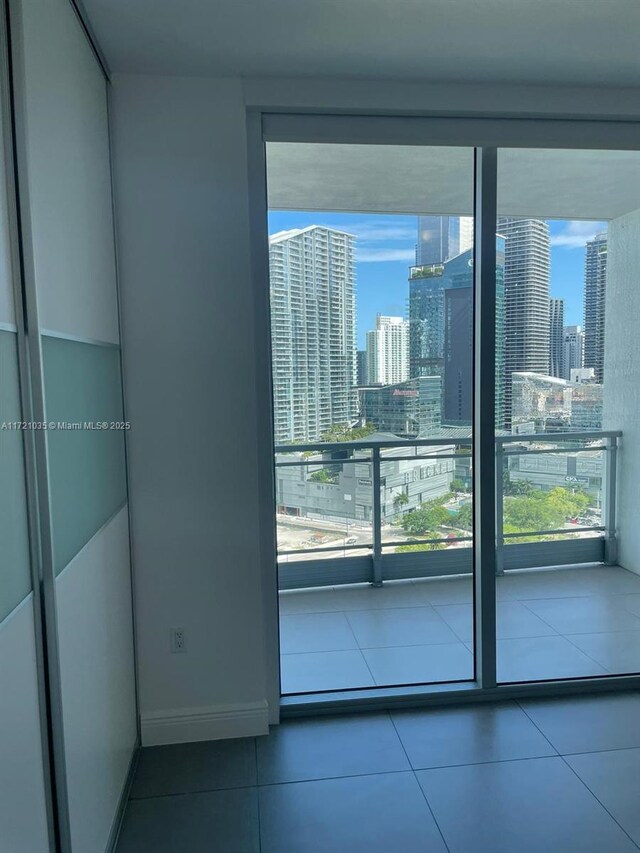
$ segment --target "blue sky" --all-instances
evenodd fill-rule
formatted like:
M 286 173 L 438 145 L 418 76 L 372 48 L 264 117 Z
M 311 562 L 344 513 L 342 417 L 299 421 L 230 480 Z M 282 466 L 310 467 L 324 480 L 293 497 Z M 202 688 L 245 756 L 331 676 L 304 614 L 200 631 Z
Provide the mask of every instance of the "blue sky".
M 316 224 L 339 228 L 357 235 L 357 326 L 358 348 L 364 348 L 365 332 L 374 327 L 376 313 L 405 316 L 408 293 L 408 267 L 414 263 L 417 232 L 417 216 L 322 213 L 298 211 L 270 211 L 269 216 L 269 233 Z M 586 241 L 605 228 L 604 223 L 579 221 L 550 221 L 551 245 L 551 296 L 565 298 L 565 325 L 582 324 L 583 298 L 584 250 Z

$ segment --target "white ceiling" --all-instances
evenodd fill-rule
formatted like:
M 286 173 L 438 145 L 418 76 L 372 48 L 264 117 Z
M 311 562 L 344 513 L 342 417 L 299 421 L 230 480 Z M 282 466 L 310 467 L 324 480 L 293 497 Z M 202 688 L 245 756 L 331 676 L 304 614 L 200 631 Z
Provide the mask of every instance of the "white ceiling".
M 470 215 L 473 211 L 473 150 L 468 148 L 383 145 L 292 143 L 267 143 L 267 178 L 269 207 L 277 209 L 339 211 L 406 214 L 445 214 Z M 620 151 L 522 149 L 500 149 L 498 157 L 498 214 L 557 219 L 610 220 L 640 208 L 640 151 Z
M 434 82 L 455 81 L 621 86 L 640 86 L 640 0 L 82 0 L 88 16 L 112 71 L 190 75 L 294 76 L 411 79 Z

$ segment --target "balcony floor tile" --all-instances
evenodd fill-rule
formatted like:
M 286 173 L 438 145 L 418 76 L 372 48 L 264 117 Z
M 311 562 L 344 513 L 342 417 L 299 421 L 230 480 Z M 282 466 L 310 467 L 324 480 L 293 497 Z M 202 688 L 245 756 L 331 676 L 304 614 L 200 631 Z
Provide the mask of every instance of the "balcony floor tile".
M 581 651 L 566 638 L 562 636 L 541 637 L 497 640 L 497 677 L 499 682 L 520 682 L 594 676 L 607 674 L 606 670 Z
M 629 612 L 618 596 L 590 596 L 584 597 L 539 600 L 527 600 L 523 602 L 527 608 L 551 626 L 559 633 L 567 635 L 582 633 L 592 633 L 631 630 L 640 630 L 640 618 Z
M 373 648 L 450 643 L 458 642 L 458 638 L 432 606 L 411 608 L 385 609 L 366 611 L 354 611 L 347 613 L 347 618 L 360 648 L 367 649 Z
M 569 638 L 572 643 L 612 674 L 633 673 L 640 672 L 640 630 L 636 631 L 619 631 L 610 633 L 574 634 Z
M 473 678 L 468 653 L 472 643 L 472 578 L 465 576 L 387 582 L 380 588 L 359 584 L 281 593 L 284 693 L 330 690 L 361 687 L 466 680 Z M 619 567 L 592 565 L 576 567 L 516 571 L 497 578 L 498 680 L 505 682 L 520 682 L 635 672 L 640 671 L 640 591 L 640 576 Z
M 286 654 L 313 652 L 338 651 L 356 649 L 358 645 L 344 613 L 332 613 L 308 613 L 283 616 L 280 621 L 280 633 L 281 653 Z
M 473 679 L 474 672 L 472 655 L 468 648 L 463 643 L 367 649 L 362 652 L 377 686 L 434 683 L 469 680 Z
M 284 694 L 335 690 L 375 686 L 373 678 L 361 651 L 335 651 L 329 652 L 281 655 L 281 674 L 282 690 Z
M 518 601 L 505 601 L 497 603 L 497 613 L 496 630 L 498 639 L 547 636 L 556 634 L 557 632 Z M 470 605 L 450 605 L 434 608 L 463 642 L 470 643 L 473 639 L 473 609 Z

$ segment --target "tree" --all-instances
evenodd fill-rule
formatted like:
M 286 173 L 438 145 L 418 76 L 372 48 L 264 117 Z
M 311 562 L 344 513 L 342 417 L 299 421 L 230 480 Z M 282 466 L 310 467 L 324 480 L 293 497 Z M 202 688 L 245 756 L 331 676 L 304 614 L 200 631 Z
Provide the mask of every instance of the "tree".
M 328 431 L 321 435 L 321 441 L 329 443 L 338 443 L 352 441 L 364 438 L 376 431 L 372 424 L 367 424 L 361 427 L 352 428 L 345 424 L 335 424 Z
M 393 499 L 393 504 L 397 512 L 402 506 L 408 505 L 409 501 L 409 496 L 404 492 L 397 494 Z
M 455 517 L 455 525 L 466 530 L 472 530 L 473 526 L 473 510 L 472 503 L 470 502 L 463 505 Z
M 335 483 L 336 479 L 335 474 L 332 474 L 329 469 L 325 468 L 320 469 L 315 471 L 309 475 L 309 481 L 317 482 L 326 484 Z
M 509 471 L 505 469 L 503 476 L 503 494 L 511 496 L 525 496 L 531 494 L 536 490 L 530 480 L 518 480 L 512 481 L 510 477 Z
M 466 487 L 463 481 L 457 478 L 452 480 L 450 486 L 451 492 L 456 493 L 463 492 L 467 491 Z
M 401 525 L 408 534 L 415 536 L 421 536 L 436 532 L 440 529 L 439 528 L 451 520 L 451 515 L 436 499 L 422 504 L 416 509 L 406 514 L 401 521 Z
M 401 553 L 414 552 L 429 551 L 442 550 L 446 547 L 443 543 L 437 542 L 427 542 L 425 543 L 400 545 L 395 548 L 395 553 Z

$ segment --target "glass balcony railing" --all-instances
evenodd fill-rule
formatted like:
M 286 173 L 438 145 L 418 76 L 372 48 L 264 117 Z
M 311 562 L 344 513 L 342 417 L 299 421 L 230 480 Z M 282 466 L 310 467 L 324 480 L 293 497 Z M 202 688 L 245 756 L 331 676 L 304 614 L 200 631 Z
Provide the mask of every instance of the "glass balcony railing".
M 379 585 L 385 581 L 469 574 L 472 570 L 473 522 L 473 469 L 470 436 L 459 437 L 379 441 L 365 439 L 348 442 L 279 445 L 275 449 L 275 468 L 279 579 L 280 590 L 368 582 Z M 502 435 L 496 438 L 496 561 L 498 574 L 514 569 L 616 561 L 615 502 L 618 431 Z

